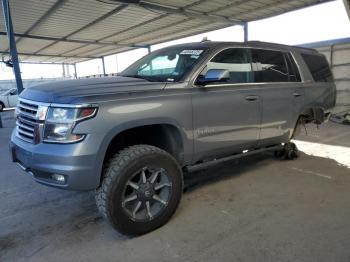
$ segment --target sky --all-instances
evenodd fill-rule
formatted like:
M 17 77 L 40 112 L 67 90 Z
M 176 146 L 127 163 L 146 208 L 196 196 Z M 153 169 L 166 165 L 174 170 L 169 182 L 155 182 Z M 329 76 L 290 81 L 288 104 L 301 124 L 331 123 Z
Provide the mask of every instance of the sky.
M 350 22 L 345 10 L 342 0 L 327 3 L 291 12 L 271 18 L 257 21 L 249 23 L 249 40 L 255 40 L 293 45 L 350 37 Z M 199 42 L 205 37 L 214 41 L 243 41 L 243 30 L 241 26 L 234 26 L 223 29 L 214 31 L 161 44 L 152 46 L 152 51 L 171 45 L 192 42 Z M 115 73 L 120 72 L 132 63 L 148 53 L 146 49 L 138 49 L 132 51 L 105 57 L 106 73 Z M 62 77 L 62 65 L 43 65 L 21 64 L 22 79 L 39 78 L 45 78 Z M 100 59 L 77 63 L 78 76 L 84 76 L 96 74 L 102 74 L 102 64 Z M 0 80 L 10 79 L 14 78 L 11 68 L 5 67 L 4 63 L 0 63 Z M 73 66 L 69 66 L 69 72 L 72 76 L 74 72 Z

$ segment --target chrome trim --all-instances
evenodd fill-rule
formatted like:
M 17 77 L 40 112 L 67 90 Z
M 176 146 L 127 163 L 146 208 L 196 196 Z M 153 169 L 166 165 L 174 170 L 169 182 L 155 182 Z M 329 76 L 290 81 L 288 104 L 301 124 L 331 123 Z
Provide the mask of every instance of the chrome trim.
M 18 133 L 18 129 L 16 127 L 16 136 L 20 139 L 24 141 L 29 143 L 33 143 L 33 139 L 32 139 L 22 136 Z
M 97 109 L 98 105 L 96 104 L 63 104 L 53 103 L 49 105 L 50 107 L 55 108 L 92 108 L 96 107 Z
M 18 114 L 17 121 L 18 119 L 21 123 L 22 122 L 27 125 L 31 125 L 33 126 L 38 122 L 32 121 L 31 121 L 22 117 L 19 115 Z M 35 120 L 34 118 L 33 120 Z
M 24 129 L 34 132 L 35 130 L 34 126 L 31 126 L 27 124 L 27 125 L 20 122 L 21 121 L 16 121 L 16 125 L 21 128 Z
M 267 83 L 241 83 L 223 84 L 217 84 L 202 86 L 195 86 L 193 87 L 200 88 L 215 87 L 236 86 L 245 86 L 268 85 L 279 85 L 284 84 L 291 85 L 289 84 L 301 83 L 299 82 L 271 82 Z
M 16 163 L 22 170 L 26 172 L 27 170 L 28 169 L 19 162 L 16 162 Z
M 21 130 L 17 127 L 18 128 L 17 131 L 17 132 L 21 134 L 21 133 L 28 137 L 31 137 L 33 140 L 35 136 L 35 133 L 30 133 L 26 131 Z
M 39 102 L 22 98 L 17 99 L 19 100 L 29 104 L 34 104 L 39 106 L 50 107 L 68 108 L 81 108 L 88 107 L 86 108 L 93 107 L 98 107 L 98 104 L 94 103 L 90 104 L 89 103 L 81 104 L 69 104 L 51 103 Z
M 262 85 L 279 84 L 283 83 L 284 84 L 288 84 L 305 83 L 305 81 L 304 77 L 301 73 L 300 66 L 296 59 L 295 60 L 294 50 L 287 50 L 276 48 L 252 47 L 254 46 L 242 46 L 236 45 L 238 46 L 233 46 L 222 48 L 219 50 L 202 64 L 204 65 L 202 66 L 194 73 L 195 77 L 194 78 L 190 80 L 191 84 L 191 87 L 201 88 L 206 87 L 210 87 L 210 85 L 206 85 L 206 86 L 195 85 L 196 80 L 201 72 L 202 72 L 208 63 L 209 62 L 217 55 L 221 52 L 230 49 L 256 49 L 274 51 L 278 51 L 284 53 L 288 53 L 293 57 L 294 61 L 297 66 L 301 79 L 301 81 L 295 82 L 273 82 L 253 83 L 255 82 L 249 83 L 237 83 L 227 84 L 211 85 L 213 87 L 219 86 L 238 85 Z M 251 65 L 253 64 L 252 62 Z
M 18 100 L 19 102 L 22 101 L 29 104 L 34 104 L 40 106 L 48 106 L 46 107 L 50 106 L 50 103 L 38 102 L 39 101 L 28 100 L 23 98 L 19 98 Z
M 80 142 L 84 140 L 86 136 L 84 133 L 80 139 L 72 141 L 54 141 L 45 139 L 41 140 L 45 143 L 50 144 L 72 144 Z
M 33 144 L 37 144 L 41 142 L 41 136 L 39 127 L 43 122 L 45 120 L 48 107 L 49 104 L 40 102 L 33 101 L 21 98 L 19 98 L 16 110 L 17 115 L 16 128 L 16 136 L 23 141 L 28 142 Z M 26 113 L 26 110 L 31 111 Z
M 23 104 L 19 103 L 17 106 L 22 109 L 22 108 L 26 110 L 33 111 L 37 111 L 37 108 L 35 108 L 29 107 Z M 27 104 L 26 102 L 25 104 Z
M 26 112 L 22 112 L 24 111 L 19 110 L 19 115 L 23 115 L 27 117 L 28 118 L 30 118 L 34 120 L 38 120 L 36 118 L 36 114 L 29 114 Z

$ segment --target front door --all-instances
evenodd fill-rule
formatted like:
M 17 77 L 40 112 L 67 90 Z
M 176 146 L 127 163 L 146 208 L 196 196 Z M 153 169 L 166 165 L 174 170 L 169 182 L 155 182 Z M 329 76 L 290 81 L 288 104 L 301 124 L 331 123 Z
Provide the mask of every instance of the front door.
M 222 83 L 215 83 L 204 86 L 196 86 L 193 90 L 192 96 L 193 110 L 194 136 L 194 146 L 195 156 L 193 161 L 206 160 L 231 154 L 241 152 L 244 150 L 254 148 L 257 144 L 259 135 L 261 116 L 260 112 L 261 106 L 261 102 L 259 88 L 252 84 L 252 70 L 249 50 L 244 48 L 230 48 L 222 51 L 210 60 L 199 77 L 203 77 L 209 69 L 223 69 L 229 71 L 230 75 L 230 79 L 226 82 Z

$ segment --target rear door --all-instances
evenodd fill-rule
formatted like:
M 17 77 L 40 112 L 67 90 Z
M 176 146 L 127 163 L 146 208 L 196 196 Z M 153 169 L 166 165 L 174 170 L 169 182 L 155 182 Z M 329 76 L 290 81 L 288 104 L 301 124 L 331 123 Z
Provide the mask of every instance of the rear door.
M 194 140 L 195 157 L 194 162 L 201 160 L 223 156 L 244 150 L 254 148 L 257 144 L 259 133 L 261 117 L 260 111 L 261 107 L 261 102 L 258 89 L 254 88 L 250 54 L 249 49 L 243 48 L 229 48 L 220 52 L 209 61 L 199 77 L 203 77 L 208 69 L 222 69 L 230 71 L 230 80 L 223 83 L 215 83 L 204 86 L 196 86 L 193 90 L 192 94 L 194 133 Z
M 261 84 L 261 97 L 263 102 L 262 111 L 262 118 L 260 136 L 259 147 L 275 144 L 288 141 L 291 135 L 301 110 L 304 93 L 298 69 L 292 56 L 291 53 L 274 50 L 256 49 L 252 49 L 252 58 L 255 82 Z

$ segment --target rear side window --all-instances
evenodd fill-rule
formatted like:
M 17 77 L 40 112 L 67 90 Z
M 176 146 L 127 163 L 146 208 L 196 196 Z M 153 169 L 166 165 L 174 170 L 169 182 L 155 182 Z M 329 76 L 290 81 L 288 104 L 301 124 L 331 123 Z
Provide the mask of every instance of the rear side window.
M 327 61 L 325 57 L 321 55 L 302 54 L 302 56 L 310 71 L 313 77 L 314 81 L 319 82 L 331 82 L 333 81 L 333 77 Z
M 252 49 L 252 57 L 253 67 L 255 82 L 259 83 L 270 82 L 289 82 L 289 75 L 284 53 L 277 51 L 257 49 Z

